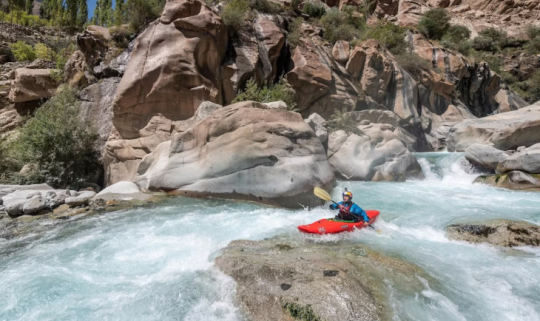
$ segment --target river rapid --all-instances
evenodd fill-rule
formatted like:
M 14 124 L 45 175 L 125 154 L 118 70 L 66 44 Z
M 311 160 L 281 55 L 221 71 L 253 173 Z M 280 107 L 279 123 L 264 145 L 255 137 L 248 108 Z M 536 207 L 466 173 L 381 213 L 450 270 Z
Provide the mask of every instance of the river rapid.
M 332 194 L 337 200 L 342 190 L 345 186 L 354 193 L 354 200 L 365 209 L 381 210 L 380 220 L 376 224 L 381 233 L 368 229 L 340 235 L 307 237 L 296 230 L 297 225 L 309 223 L 334 214 L 325 208 L 292 211 L 243 202 L 176 198 L 153 208 L 142 208 L 111 213 L 59 224 L 43 221 L 42 228 L 31 234 L 8 240 L 0 239 L 0 320 L 244 320 L 234 301 L 235 282 L 217 270 L 212 262 L 222 248 L 235 239 L 261 239 L 284 234 L 293 242 L 333 242 L 348 241 L 366 244 L 378 251 L 415 263 L 429 273 L 431 281 L 421 279 L 426 288 L 413 296 L 405 294 L 388 281 L 387 289 L 396 320 L 540 320 L 540 250 L 532 248 L 502 249 L 487 245 L 477 245 L 446 239 L 444 230 L 448 224 L 499 218 L 523 220 L 540 225 L 540 193 L 518 192 L 472 184 L 475 176 L 465 172 L 462 165 L 463 155 L 455 153 L 418 153 L 418 157 L 426 176 L 426 180 L 401 183 L 339 182 Z

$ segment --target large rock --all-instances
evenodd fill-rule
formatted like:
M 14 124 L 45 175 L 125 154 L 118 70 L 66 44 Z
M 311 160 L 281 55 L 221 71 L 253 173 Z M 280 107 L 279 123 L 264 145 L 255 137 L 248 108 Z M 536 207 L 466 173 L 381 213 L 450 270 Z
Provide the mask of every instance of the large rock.
M 508 158 L 508 154 L 491 146 L 487 145 L 479 144 L 471 144 L 465 151 L 465 158 L 470 162 L 478 166 L 492 170 L 496 170 L 499 163 L 507 159 Z
M 502 173 L 508 172 L 516 170 L 525 172 L 533 174 L 540 174 L 540 143 L 534 145 L 519 152 L 515 153 L 503 161 L 500 162 L 497 168 Z
M 58 86 L 58 82 L 52 78 L 51 74 L 52 70 L 50 69 L 35 69 L 21 68 L 15 70 L 15 80 L 13 85 L 9 94 L 9 99 L 13 102 L 23 102 L 37 100 L 44 98 L 49 98 L 53 96 Z
M 231 45 L 234 50 L 234 54 L 225 61 L 221 67 L 223 83 L 223 89 L 224 103 L 229 105 L 236 96 L 237 91 L 244 88 L 247 81 L 252 78 L 259 85 L 273 83 L 278 72 L 283 73 L 284 71 L 282 65 L 277 64 L 279 58 L 283 51 L 283 47 L 285 42 L 285 37 L 282 31 L 283 27 L 280 22 L 281 17 L 257 13 L 253 22 L 249 22 L 249 26 L 240 31 L 238 37 L 240 38 Z
M 161 144 L 141 162 L 135 182 L 144 189 L 172 191 L 188 195 L 216 196 L 251 200 L 276 205 L 291 207 L 319 205 L 320 201 L 315 198 L 312 193 L 313 186 L 331 186 L 334 181 L 334 175 L 326 157 L 324 148 L 315 134 L 299 114 L 281 109 L 271 109 L 261 104 L 253 102 L 241 102 L 220 109 L 196 124 L 185 132 L 174 135 L 172 140 Z
M 457 124 L 451 129 L 446 142 L 449 151 L 463 151 L 472 144 L 476 143 L 490 145 L 498 149 L 503 150 L 515 149 L 520 146 L 530 146 L 540 142 L 540 103 L 514 111 L 490 116 L 483 118 L 466 120 Z
M 526 222 L 522 222 L 503 220 L 495 220 L 495 221 L 476 223 L 463 223 L 450 225 L 447 229 L 447 234 L 449 238 L 457 240 L 462 240 L 474 243 L 488 243 L 497 246 L 509 247 L 528 246 L 540 246 L 540 226 Z
M 46 205 L 45 200 L 41 195 L 35 195 L 24 204 L 23 209 L 24 214 L 30 214 L 38 212 L 43 209 L 44 209 Z
M 349 59 L 349 43 L 350 42 L 341 40 L 336 42 L 334 46 L 332 51 L 332 55 L 335 61 L 336 61 L 343 64 L 346 63 Z
M 105 170 L 105 180 L 107 185 L 113 184 L 122 181 L 132 181 L 136 174 L 140 162 L 145 156 L 156 148 L 162 142 L 169 141 L 174 133 L 180 133 L 186 131 L 197 122 L 208 116 L 223 106 L 206 101 L 201 103 L 194 116 L 187 120 L 174 122 L 160 115 L 153 117 L 144 129 L 140 131 L 140 138 L 127 140 L 122 140 L 117 133 L 113 130 L 105 147 L 103 159 Z
M 108 49 L 108 42 L 111 38 L 110 34 L 107 28 L 101 27 L 99 26 L 89 25 L 86 30 L 79 34 L 78 34 L 76 38 L 78 47 L 83 53 L 85 57 L 87 65 L 91 68 L 98 64 L 103 60 Z
M 326 146 L 328 141 L 328 137 L 327 122 L 321 116 L 316 113 L 313 113 L 304 121 L 310 126 L 324 146 Z
M 77 206 L 84 205 L 88 204 L 91 199 L 96 195 L 96 193 L 92 191 L 83 191 L 76 194 L 78 195 L 75 196 L 67 197 L 65 200 L 65 204 L 69 205 L 71 207 Z
M 135 39 L 129 43 L 127 48 L 119 55 L 113 59 L 109 63 L 101 62 L 98 66 L 94 67 L 94 73 L 97 77 L 102 78 L 115 77 L 119 77 L 123 76 L 129 61 L 131 57 L 131 54 L 135 46 Z
M 98 148 L 101 152 L 111 133 L 113 112 L 113 105 L 117 87 L 120 82 L 120 78 L 107 78 L 80 91 L 78 97 L 81 102 L 81 109 L 80 113 L 82 118 L 90 122 L 97 131 L 99 138 Z
M 77 49 L 72 55 L 66 63 L 64 69 L 64 82 L 66 82 L 70 85 L 79 87 L 83 88 L 87 86 L 91 83 L 96 79 L 87 72 L 88 66 L 83 52 Z
M 403 181 L 409 178 L 423 178 L 422 170 L 415 158 L 409 152 L 415 150 L 416 138 L 402 128 L 391 125 L 397 120 L 385 111 L 363 111 L 361 112 L 353 112 L 351 118 L 359 121 L 358 128 L 363 134 L 349 133 L 341 130 L 331 133 L 329 137 L 328 154 L 329 161 L 334 169 L 336 175 L 343 178 L 353 180 L 378 181 L 382 180 Z M 382 123 L 371 123 L 372 120 L 380 120 Z M 366 115 L 366 119 L 362 119 L 362 115 Z
M 296 92 L 296 96 L 297 108 L 302 111 L 308 108 L 316 101 L 327 94 L 330 90 L 332 85 L 332 73 L 330 67 L 326 64 L 322 62 L 316 47 L 312 43 L 305 42 L 300 46 L 296 47 L 292 59 L 295 67 L 286 75 L 288 81 Z
M 437 283 L 417 266 L 393 257 L 384 256 L 363 244 L 344 242 L 321 242 L 304 244 L 295 242 L 285 238 L 279 238 L 260 241 L 252 241 L 240 240 L 231 242 L 214 261 L 217 267 L 235 280 L 237 285 L 235 295 L 241 309 L 250 320 L 390 320 L 394 314 L 390 298 L 394 295 L 407 297 L 423 291 L 422 279 L 427 279 L 430 285 Z
M 221 89 L 220 65 L 224 57 L 227 46 L 227 35 L 226 28 L 219 16 L 212 12 L 204 2 L 198 1 L 175 0 L 167 2 L 161 18 L 151 23 L 148 27 L 137 39 L 129 62 L 117 91 L 113 122 L 120 136 L 124 139 L 132 139 L 140 137 L 139 131 L 144 128 L 153 117 L 159 114 L 172 121 L 188 119 L 194 115 L 196 109 L 202 101 L 222 102 Z
M 504 174 L 486 175 L 481 175 L 473 182 L 477 183 L 489 185 L 496 187 L 509 189 L 513 190 L 534 191 L 540 191 L 540 174 L 529 174 L 519 171 L 513 171 Z

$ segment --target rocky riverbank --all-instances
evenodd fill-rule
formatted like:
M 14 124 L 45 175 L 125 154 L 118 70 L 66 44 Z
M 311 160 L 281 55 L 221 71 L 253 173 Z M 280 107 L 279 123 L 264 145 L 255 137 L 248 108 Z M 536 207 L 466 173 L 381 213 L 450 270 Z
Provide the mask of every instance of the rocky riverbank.
M 531 223 L 505 220 L 492 220 L 492 221 L 473 223 L 462 223 L 450 225 L 447 229 L 447 236 L 452 239 L 457 240 L 461 240 L 474 243 L 488 243 L 492 245 L 506 247 L 533 246 L 540 246 L 540 226 Z

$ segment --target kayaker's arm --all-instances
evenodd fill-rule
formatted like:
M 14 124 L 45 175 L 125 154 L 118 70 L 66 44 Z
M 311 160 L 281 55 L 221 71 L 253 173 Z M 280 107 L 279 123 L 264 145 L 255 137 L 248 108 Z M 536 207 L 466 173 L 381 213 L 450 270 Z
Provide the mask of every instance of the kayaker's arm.
M 369 218 L 367 215 L 367 214 L 362 208 L 355 204 L 354 203 L 352 207 L 351 205 L 350 213 L 362 218 L 364 222 L 370 223 L 369 222 Z
M 330 209 L 335 210 L 339 208 L 339 204 L 340 205 L 343 203 L 342 202 L 338 203 L 337 204 L 335 203 L 329 205 Z

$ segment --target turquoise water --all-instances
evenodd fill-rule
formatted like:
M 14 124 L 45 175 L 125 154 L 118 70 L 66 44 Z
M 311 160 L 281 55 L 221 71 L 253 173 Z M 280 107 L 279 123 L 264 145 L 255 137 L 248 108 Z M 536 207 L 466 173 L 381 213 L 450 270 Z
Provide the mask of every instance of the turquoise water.
M 212 260 L 233 239 L 260 239 L 284 234 L 294 242 L 304 242 L 306 237 L 297 233 L 296 226 L 331 215 L 325 208 L 291 211 L 254 204 L 221 200 L 178 199 L 157 207 L 122 211 L 61 224 L 44 221 L 42 230 L 20 238 L 0 241 L 0 320 L 242 320 L 242 315 L 234 303 L 235 282 L 215 269 Z M 498 218 L 518 219 L 540 224 L 540 194 L 510 191 L 472 184 L 475 176 L 466 172 L 461 165 L 463 155 L 444 153 L 417 154 L 426 175 L 426 180 L 400 183 L 340 182 L 333 193 L 337 198 L 345 186 L 354 193 L 354 200 L 366 209 L 380 209 L 381 215 L 377 226 L 383 233 L 366 230 L 346 234 L 318 237 L 319 242 L 339 242 L 343 240 L 365 243 L 384 253 L 401 257 L 422 267 L 438 284 L 430 284 L 424 279 L 425 289 L 413 296 L 404 295 L 389 282 L 387 289 L 395 311 L 395 320 L 540 320 L 540 250 L 532 248 L 504 250 L 487 245 L 477 245 L 447 240 L 443 229 L 450 223 Z

